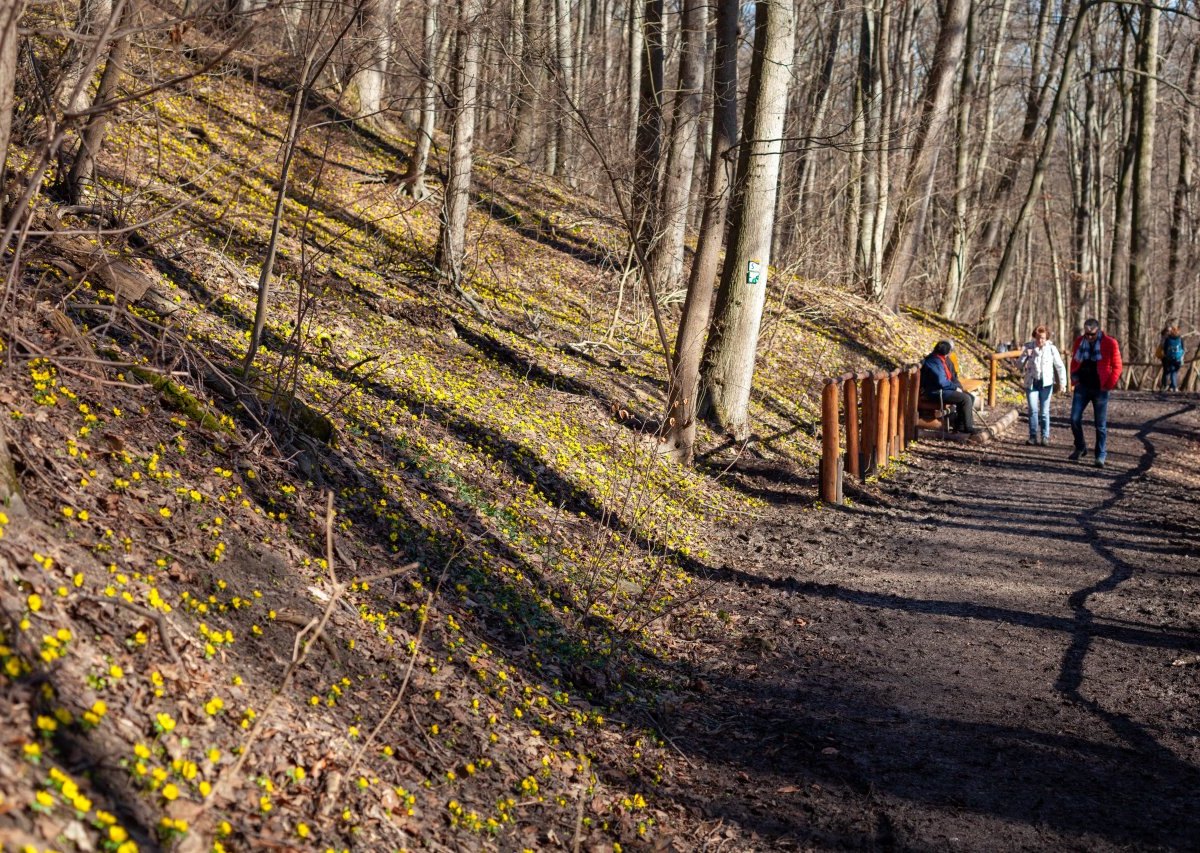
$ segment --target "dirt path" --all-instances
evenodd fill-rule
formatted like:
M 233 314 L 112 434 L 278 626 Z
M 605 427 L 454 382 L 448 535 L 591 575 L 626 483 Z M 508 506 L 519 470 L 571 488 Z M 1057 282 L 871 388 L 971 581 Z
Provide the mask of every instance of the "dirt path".
M 802 502 L 765 478 L 758 485 L 779 500 L 764 522 L 735 533 L 719 576 L 730 623 L 727 635 L 696 638 L 690 691 L 664 703 L 658 723 L 681 755 L 672 793 L 688 812 L 708 818 L 694 846 L 704 849 L 1065 850 L 1200 850 L 1200 399 L 1124 393 L 1111 407 L 1109 468 L 1102 470 L 1066 461 L 1071 436 L 1060 410 L 1051 448 L 1026 447 L 1024 423 L 985 448 L 925 442 L 904 471 L 853 508 L 804 512 Z

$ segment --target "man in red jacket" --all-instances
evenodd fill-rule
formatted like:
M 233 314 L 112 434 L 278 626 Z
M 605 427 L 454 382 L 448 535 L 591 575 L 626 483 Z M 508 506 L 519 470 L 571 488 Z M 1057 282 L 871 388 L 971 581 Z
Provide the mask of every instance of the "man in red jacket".
M 1087 456 L 1082 423 L 1084 410 L 1091 402 L 1096 433 L 1095 466 L 1103 469 L 1106 463 L 1107 411 L 1109 394 L 1117 385 L 1123 367 L 1119 344 L 1115 338 L 1103 334 L 1096 318 L 1085 321 L 1083 334 L 1073 343 L 1070 371 L 1074 391 L 1070 421 L 1074 440 L 1074 449 L 1068 459 L 1078 461 Z

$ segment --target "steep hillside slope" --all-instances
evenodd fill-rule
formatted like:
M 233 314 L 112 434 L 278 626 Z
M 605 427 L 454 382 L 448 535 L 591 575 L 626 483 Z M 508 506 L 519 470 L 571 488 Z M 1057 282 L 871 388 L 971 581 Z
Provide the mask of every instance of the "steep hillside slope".
M 720 628 L 727 616 L 708 594 L 709 550 L 719 530 L 752 523 L 760 500 L 729 466 L 754 456 L 801 477 L 814 463 L 819 378 L 848 369 L 911 361 L 948 329 L 882 314 L 832 285 L 780 279 L 768 305 L 754 405 L 758 439 L 745 449 L 705 432 L 699 469 L 678 469 L 658 456 L 652 432 L 666 386 L 644 297 L 623 273 L 624 241 L 612 212 L 505 158 L 479 159 L 468 283 L 482 311 L 446 295 L 431 270 L 440 195 L 415 204 L 396 192 L 409 141 L 355 129 L 328 106 L 311 109 L 287 199 L 264 344 L 251 377 L 240 375 L 274 203 L 288 103 L 271 70 L 229 63 L 121 109 L 102 160 L 103 183 L 86 209 L 61 210 L 39 199 L 4 331 L 3 428 L 22 494 L 2 515 L 0 610 L 0 844 L 61 849 L 469 848 L 606 849 L 656 841 L 684 847 L 685 814 L 658 792 L 676 756 L 654 727 L 656 698 L 672 684 L 679 637 Z M 106 289 L 114 268 L 99 258 L 122 259 L 125 279 L 152 285 L 151 300 L 131 303 Z M 138 69 L 162 77 L 197 70 L 204 44 Z

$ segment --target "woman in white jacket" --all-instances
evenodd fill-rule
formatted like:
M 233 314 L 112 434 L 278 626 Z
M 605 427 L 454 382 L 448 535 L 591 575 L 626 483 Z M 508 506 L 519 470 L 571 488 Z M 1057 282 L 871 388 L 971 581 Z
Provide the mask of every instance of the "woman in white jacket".
M 1067 372 L 1061 354 L 1055 345 L 1049 341 L 1049 329 L 1044 325 L 1039 325 L 1034 331 L 1032 340 L 1025 344 L 1019 360 L 1024 372 L 1024 384 L 1029 406 L 1029 434 L 1028 445 L 1049 445 L 1050 417 L 1050 402 L 1053 390 L 1056 385 L 1066 394 L 1067 388 Z

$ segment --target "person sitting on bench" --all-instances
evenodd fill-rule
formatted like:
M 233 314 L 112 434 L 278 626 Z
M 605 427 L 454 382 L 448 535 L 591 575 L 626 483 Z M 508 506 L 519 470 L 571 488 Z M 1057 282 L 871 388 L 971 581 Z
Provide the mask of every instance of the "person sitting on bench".
M 951 404 L 956 405 L 955 431 L 973 434 L 977 431 L 974 426 L 974 399 L 972 395 L 964 391 L 955 368 L 948 357 L 952 349 L 950 341 L 943 340 L 938 342 L 931 353 L 924 360 L 921 367 L 921 392 L 923 396 L 942 405 Z

